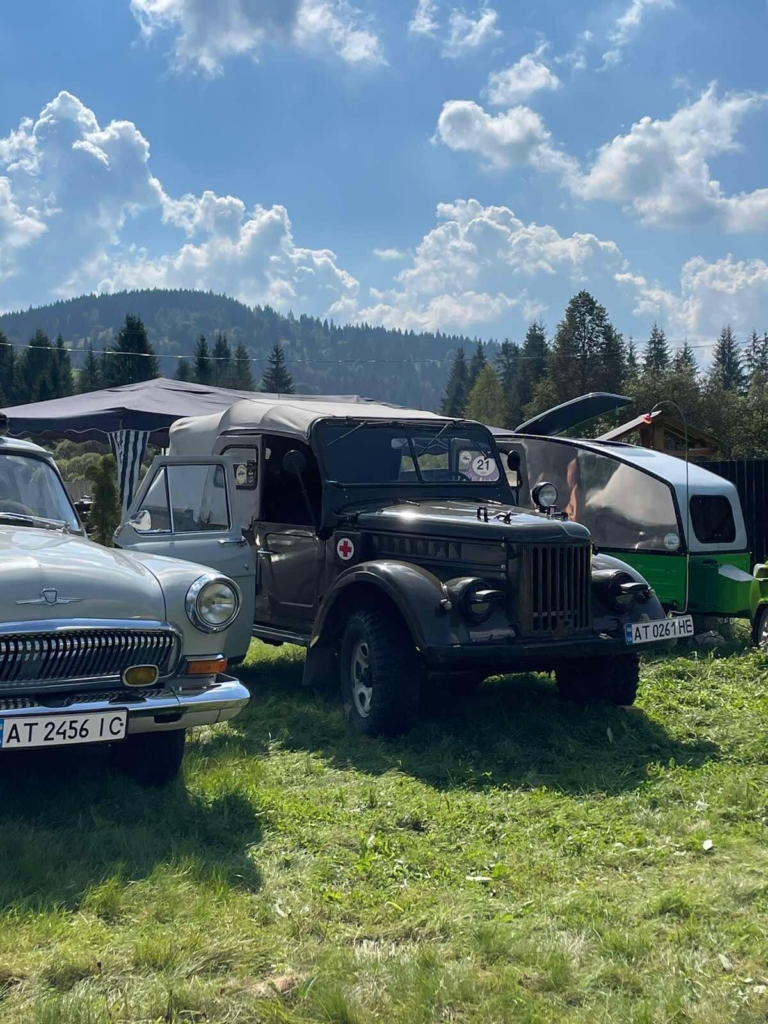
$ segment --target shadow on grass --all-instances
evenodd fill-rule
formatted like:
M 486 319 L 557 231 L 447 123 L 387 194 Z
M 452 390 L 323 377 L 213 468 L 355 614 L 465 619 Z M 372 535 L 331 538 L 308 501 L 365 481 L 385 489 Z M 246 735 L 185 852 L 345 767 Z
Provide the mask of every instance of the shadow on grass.
M 212 749 L 235 745 L 247 753 L 263 753 L 275 740 L 287 749 L 319 753 L 338 767 L 352 767 L 374 775 L 396 769 L 438 788 L 492 786 L 525 787 L 546 786 L 563 791 L 616 793 L 634 788 L 648 778 L 652 765 L 674 763 L 695 767 L 718 755 L 718 746 L 705 740 L 680 741 L 638 708 L 581 708 L 558 701 L 554 686 L 545 678 L 525 674 L 487 682 L 476 693 L 464 699 L 448 699 L 436 689 L 430 713 L 405 736 L 388 739 L 368 739 L 349 730 L 338 702 L 301 688 L 301 661 L 285 659 L 243 669 L 241 675 L 251 688 L 252 700 L 246 712 L 233 722 L 228 733 L 215 736 Z
M 259 824 L 251 805 L 234 792 L 205 803 L 188 793 L 181 779 L 165 790 L 143 789 L 112 773 L 106 749 L 71 748 L 62 750 L 7 754 L 0 762 L 0 909 L 47 909 L 58 906 L 73 910 L 80 906 L 85 891 L 118 874 L 124 882 L 145 878 L 162 865 L 177 864 L 202 883 L 223 878 L 233 887 L 255 889 L 260 885 L 259 873 L 245 851 L 260 840 Z

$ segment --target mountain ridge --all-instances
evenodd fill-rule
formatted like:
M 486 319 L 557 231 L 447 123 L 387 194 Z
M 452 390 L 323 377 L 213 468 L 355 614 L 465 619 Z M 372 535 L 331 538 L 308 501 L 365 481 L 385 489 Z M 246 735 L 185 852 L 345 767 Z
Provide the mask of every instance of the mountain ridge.
M 196 338 L 202 333 L 211 340 L 216 331 L 225 331 L 233 348 L 241 340 L 251 355 L 254 380 L 259 381 L 273 344 L 280 341 L 298 391 L 306 393 L 359 393 L 405 405 L 437 410 L 456 348 L 472 348 L 477 342 L 462 335 L 396 330 L 364 324 L 337 325 L 333 320 L 279 313 L 270 307 L 250 307 L 235 299 L 212 292 L 180 289 L 144 289 L 114 293 L 90 294 L 0 315 L 0 328 L 15 345 L 25 346 L 39 327 L 53 340 L 59 331 L 72 352 L 74 365 L 79 365 L 78 355 L 91 343 L 97 353 L 113 342 L 127 312 L 142 317 L 165 376 L 174 376 L 180 357 L 191 357 Z

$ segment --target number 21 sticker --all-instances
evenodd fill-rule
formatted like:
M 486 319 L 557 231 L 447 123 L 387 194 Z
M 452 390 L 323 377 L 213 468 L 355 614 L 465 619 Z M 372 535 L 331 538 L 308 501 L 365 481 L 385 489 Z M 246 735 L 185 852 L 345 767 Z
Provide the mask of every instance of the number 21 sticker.
M 480 455 L 475 458 L 472 463 L 472 468 L 475 474 L 481 478 L 485 478 L 494 474 L 496 470 L 496 465 L 495 461 L 492 457 Z

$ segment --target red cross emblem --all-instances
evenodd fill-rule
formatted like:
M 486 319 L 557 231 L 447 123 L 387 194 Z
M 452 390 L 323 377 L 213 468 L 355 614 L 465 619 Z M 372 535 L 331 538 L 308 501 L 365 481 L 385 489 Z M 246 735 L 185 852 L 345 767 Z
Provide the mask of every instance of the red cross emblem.
M 355 552 L 355 548 L 353 542 L 348 538 L 344 537 L 339 540 L 336 548 L 339 558 L 344 561 L 348 561 L 351 560 Z

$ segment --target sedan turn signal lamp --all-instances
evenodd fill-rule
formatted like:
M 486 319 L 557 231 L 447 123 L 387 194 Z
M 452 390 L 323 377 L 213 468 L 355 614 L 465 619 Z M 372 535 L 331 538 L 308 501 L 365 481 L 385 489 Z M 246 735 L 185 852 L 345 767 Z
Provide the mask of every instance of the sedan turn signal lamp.
M 214 675 L 225 672 L 228 665 L 228 659 L 220 654 L 219 656 L 204 658 L 191 658 L 187 660 L 186 676 L 207 676 Z

